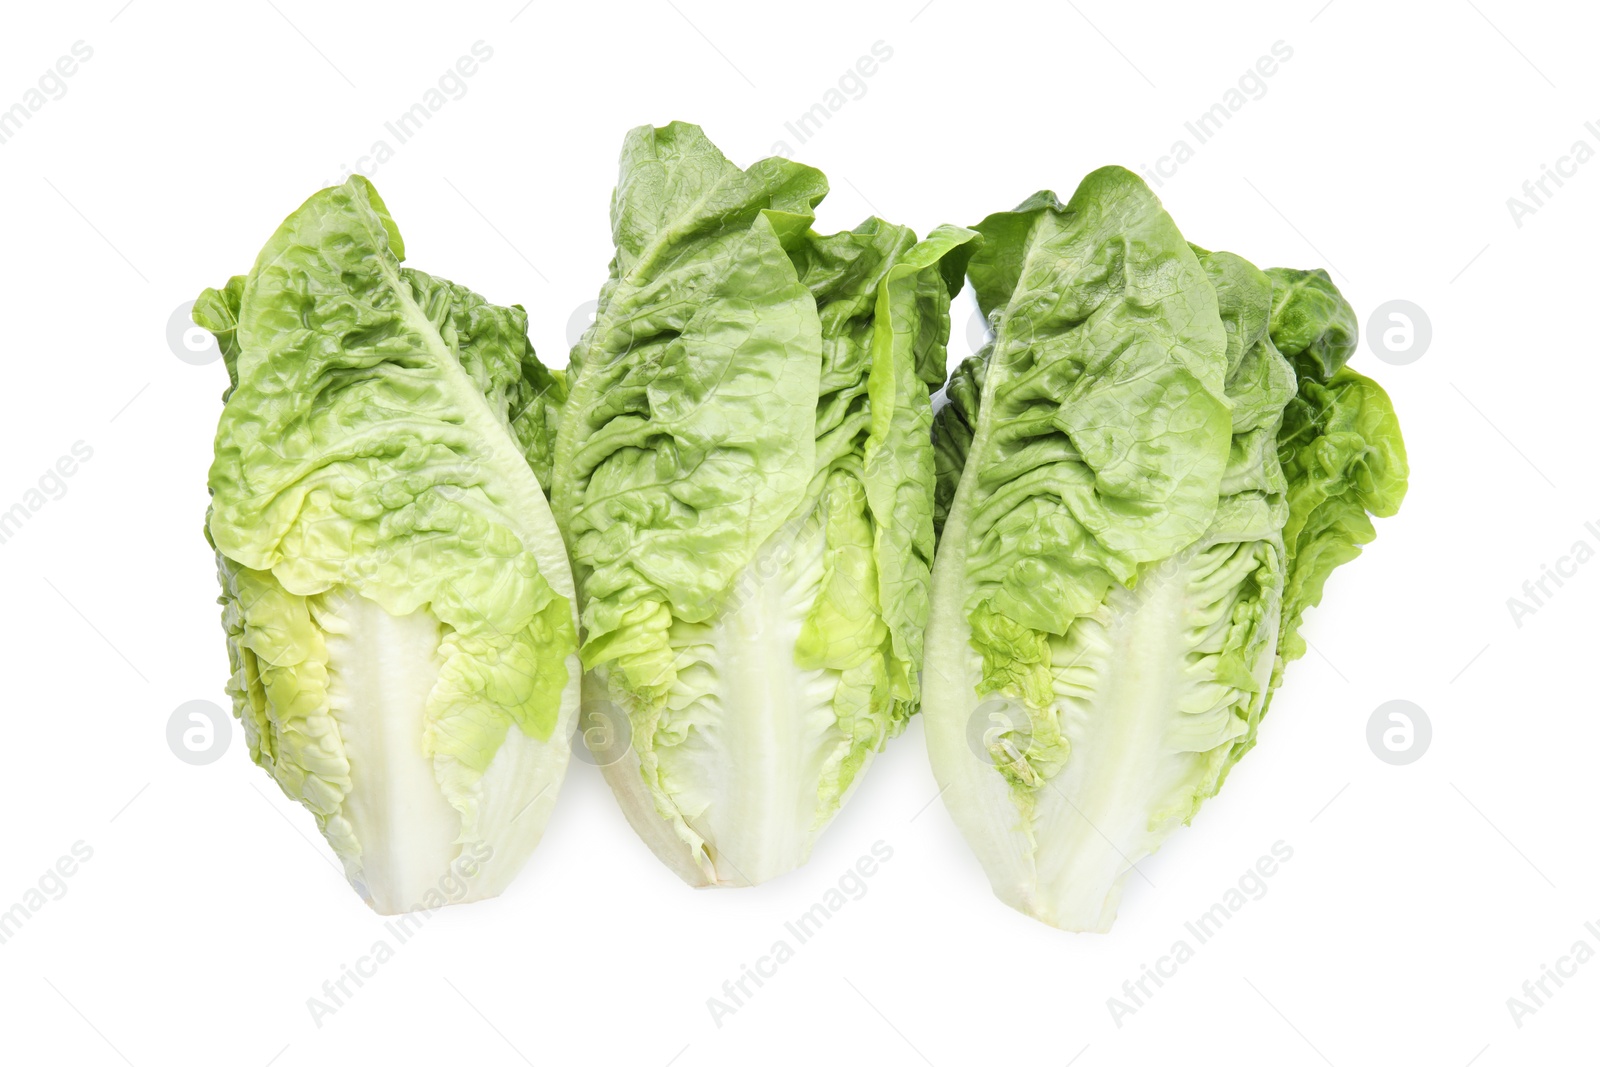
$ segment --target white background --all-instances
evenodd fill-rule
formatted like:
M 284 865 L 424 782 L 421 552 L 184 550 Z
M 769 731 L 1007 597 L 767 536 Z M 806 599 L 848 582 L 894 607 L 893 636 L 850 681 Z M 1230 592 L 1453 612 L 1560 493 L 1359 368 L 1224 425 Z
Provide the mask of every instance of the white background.
M 1594 18 L 1573 5 L 1340 1 L 1214 5 L 745 3 L 331 5 L 289 0 L 217 4 L 107 1 L 10 8 L 0 43 L 0 108 L 8 107 L 80 39 L 94 54 L 0 151 L 6 325 L 0 511 L 19 501 L 78 440 L 94 455 L 0 552 L 4 679 L 0 910 L 17 902 L 78 840 L 94 854 L 0 951 L 0 1058 L 10 1063 L 295 1065 L 366 1062 L 519 1064 L 974 1063 L 1510 1064 L 1592 1062 L 1600 961 L 1586 965 L 1518 1028 L 1505 1002 L 1600 920 L 1593 808 L 1600 725 L 1593 682 L 1600 562 L 1588 563 L 1518 627 L 1505 602 L 1581 539 L 1600 547 L 1593 461 L 1598 161 L 1584 166 L 1518 227 L 1505 203 L 1597 121 Z M 239 731 L 219 763 L 189 767 L 167 749 L 166 720 L 185 700 L 227 701 L 213 566 L 200 532 L 223 369 L 179 360 L 165 336 L 173 309 L 248 265 L 283 215 L 386 138 L 396 153 L 372 175 L 403 229 L 413 264 L 528 308 L 536 349 L 559 366 L 573 313 L 598 292 L 610 254 L 607 207 L 623 132 L 636 124 L 696 120 L 740 164 L 786 149 L 833 179 L 818 229 L 845 229 L 873 211 L 915 227 L 974 222 L 1047 186 L 1064 196 L 1098 164 L 1151 165 L 1278 40 L 1294 55 L 1158 192 L 1189 239 L 1270 265 L 1327 266 L 1363 318 L 1389 299 L 1413 300 L 1432 319 L 1432 346 L 1409 366 L 1384 365 L 1365 345 L 1353 363 L 1392 393 L 1413 462 L 1411 496 L 1362 559 L 1337 572 L 1305 632 L 1319 651 L 1295 665 L 1254 750 L 1195 821 L 1141 867 L 1110 935 L 1065 935 L 999 905 L 935 795 L 918 724 L 891 745 L 803 870 L 756 890 L 690 892 L 637 842 L 593 766 L 575 762 L 543 846 L 502 899 L 440 912 L 319 1029 L 305 1003 L 385 932 L 337 874 L 311 820 L 248 761 Z M 894 854 L 854 900 L 719 1029 L 705 1005 L 880 839 Z M 1294 855 L 1229 925 L 1119 1027 L 1106 1005 L 1280 839 Z M 1433 723 L 1432 747 L 1409 767 L 1380 763 L 1364 739 L 1370 713 L 1391 698 L 1416 701 Z M 384 129 L 480 39 L 494 54 L 416 138 L 398 147 Z M 806 144 L 785 130 L 880 40 L 894 54 Z M 970 351 L 971 295 L 961 297 L 951 358 Z

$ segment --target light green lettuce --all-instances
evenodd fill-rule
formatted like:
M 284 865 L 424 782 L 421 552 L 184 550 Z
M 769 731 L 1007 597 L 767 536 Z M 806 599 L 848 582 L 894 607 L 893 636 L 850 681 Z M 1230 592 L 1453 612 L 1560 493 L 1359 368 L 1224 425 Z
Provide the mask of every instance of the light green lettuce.
M 946 226 L 920 243 L 908 229 L 872 218 L 852 231 L 824 237 L 812 232 L 813 209 L 828 187 L 819 171 L 773 158 L 741 171 L 692 124 L 629 133 L 611 211 L 616 252 L 594 323 L 574 349 L 557 445 L 552 500 L 572 554 L 583 622 L 586 706 L 626 723 L 632 746 L 604 769 L 635 829 L 671 868 L 693 884 L 752 885 L 800 865 L 873 756 L 916 708 L 933 548 L 930 390 L 942 380 L 951 292 L 958 288 L 972 232 Z
M 563 547 L 535 469 L 548 471 L 558 380 L 536 364 L 521 308 L 495 307 L 461 286 L 400 266 L 404 244 L 372 185 L 359 177 L 314 195 L 280 226 L 249 273 L 197 299 L 194 319 L 217 335 L 231 381 L 217 433 L 206 535 L 216 552 L 232 672 L 229 688 L 253 758 L 314 815 L 354 886 L 377 911 L 390 913 L 495 895 L 507 884 L 539 840 L 565 769 L 578 698 L 574 596 Z
M 968 270 L 995 339 L 953 374 L 935 429 L 942 522 L 927 643 L 926 732 L 946 803 L 1005 901 L 1047 922 L 1077 931 L 1109 929 L 1128 869 L 1194 814 L 1250 745 L 1286 659 L 1300 653 L 1296 628 L 1330 569 L 1372 536 L 1366 513 L 1391 514 L 1404 490 L 1403 448 L 1386 396 L 1339 366 L 1354 346 L 1354 315 L 1323 274 L 1261 271 L 1236 255 L 1191 247 L 1140 179 L 1118 167 L 1089 174 L 1066 206 L 1046 192 L 977 226 L 984 239 Z

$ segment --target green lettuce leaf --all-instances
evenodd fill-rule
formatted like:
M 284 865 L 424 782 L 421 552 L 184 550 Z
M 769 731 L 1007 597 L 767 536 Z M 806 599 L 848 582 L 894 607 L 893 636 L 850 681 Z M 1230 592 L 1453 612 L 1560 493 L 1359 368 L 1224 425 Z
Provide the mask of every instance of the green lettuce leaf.
M 1358 323 L 1353 310 L 1324 269 L 1300 270 L 1285 268 L 1271 268 L 1266 272 L 1273 286 L 1273 304 L 1270 329 L 1273 342 L 1294 367 L 1299 378 L 1327 382 L 1349 359 L 1357 347 Z
M 1290 513 L 1284 531 L 1288 565 L 1281 636 L 1272 686 L 1280 685 L 1284 667 L 1307 651 L 1299 630 L 1306 609 L 1320 603 L 1325 582 L 1334 568 L 1354 558 L 1376 535 L 1369 516 L 1388 517 L 1397 513 L 1408 486 L 1409 469 L 1402 435 L 1389 397 L 1377 383 L 1343 366 L 1356 346 L 1357 316 L 1323 270 L 1307 271 L 1278 268 L 1267 271 L 1274 289 L 1270 332 L 1275 343 L 1299 368 L 1299 389 L 1286 407 L 1275 445 L 1289 484 Z
M 978 226 L 986 241 L 969 267 L 981 307 L 992 313 L 1002 288 L 1011 286 L 987 363 L 979 420 L 984 462 L 966 464 L 972 487 L 956 495 L 946 527 L 959 518 L 965 576 L 964 603 L 984 665 L 983 691 L 1013 695 L 1041 712 L 1049 706 L 1048 635 L 1064 636 L 1075 618 L 1097 608 L 1112 585 L 1131 585 L 1141 564 L 1164 558 L 1202 533 L 1215 511 L 1230 417 L 1223 386 L 1226 340 L 1216 310 L 1216 298 L 1196 258 L 1149 191 L 1130 173 L 1109 167 L 1088 177 L 1066 207 L 1045 193 Z
M 933 429 L 935 472 L 934 524 L 937 536 L 941 536 L 970 450 L 983 388 L 983 379 L 991 346 L 987 346 L 962 361 L 951 375 L 945 387 L 945 404 L 935 412 Z
M 934 543 L 930 506 L 934 480 L 929 392 L 942 376 L 949 328 L 949 305 L 977 234 L 945 225 L 919 243 L 910 230 L 872 218 L 852 232 L 826 237 L 812 236 L 791 251 L 802 279 L 815 297 L 822 326 L 824 357 L 817 408 L 818 469 L 826 544 L 822 587 L 796 643 L 796 663 L 803 668 L 830 667 L 843 673 L 833 701 L 838 730 L 846 741 L 827 762 L 818 801 L 821 814 L 836 811 L 856 776 L 888 736 L 898 732 L 919 706 L 923 632 L 927 617 Z

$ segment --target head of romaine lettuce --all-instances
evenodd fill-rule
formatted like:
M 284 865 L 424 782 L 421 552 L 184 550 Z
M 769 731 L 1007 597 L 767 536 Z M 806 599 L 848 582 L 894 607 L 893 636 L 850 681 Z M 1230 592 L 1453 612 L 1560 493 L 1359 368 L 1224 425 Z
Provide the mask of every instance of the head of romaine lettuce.
M 985 239 L 968 269 L 994 340 L 953 375 L 935 427 L 940 535 L 928 632 L 924 708 L 930 754 L 945 800 L 1002 899 L 1030 915 L 1071 930 L 1107 930 L 1115 916 L 1123 882 L 1175 827 L 1188 822 L 1249 747 L 1286 662 L 1303 653 L 1301 614 L 1319 600 L 1327 574 L 1374 536 L 1368 514 L 1393 514 L 1406 488 L 1405 453 L 1389 400 L 1375 384 L 1342 366 L 1355 346 L 1355 315 L 1323 271 L 1261 271 L 1240 257 L 1190 246 L 1142 180 L 1110 166 L 1087 176 L 1066 205 L 1044 192 L 976 226 Z
M 359 177 L 314 195 L 280 226 L 249 273 L 201 295 L 193 314 L 219 338 L 231 380 L 216 437 L 206 534 L 216 554 L 232 674 L 228 685 L 253 758 L 314 815 L 354 887 L 377 911 L 393 913 L 494 895 L 506 885 L 538 842 L 564 772 L 579 690 L 572 586 L 563 547 L 539 481 L 548 475 L 554 417 L 563 383 L 537 365 L 521 308 L 496 306 L 458 285 L 403 266 L 400 232 L 371 184 Z
M 881 746 L 916 708 L 933 545 L 930 389 L 942 380 L 949 305 L 975 234 L 947 226 L 919 242 L 909 229 L 876 219 L 830 237 L 812 231 L 813 209 L 828 188 L 819 171 L 781 158 L 737 168 L 693 125 L 677 123 L 628 134 L 612 210 L 615 255 L 593 324 L 574 349 L 556 453 L 552 500 L 571 550 L 583 624 L 586 706 L 625 724 L 632 745 L 605 770 L 635 829 L 672 869 L 696 886 L 758 883 L 800 865 Z

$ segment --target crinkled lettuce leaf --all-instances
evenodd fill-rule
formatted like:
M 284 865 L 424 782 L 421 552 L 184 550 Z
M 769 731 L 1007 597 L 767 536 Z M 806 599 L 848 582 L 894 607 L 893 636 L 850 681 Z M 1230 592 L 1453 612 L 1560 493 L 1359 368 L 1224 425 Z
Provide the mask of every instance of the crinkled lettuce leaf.
M 1275 445 L 1289 484 L 1290 513 L 1284 531 L 1287 564 L 1282 629 L 1272 687 L 1280 685 L 1284 666 L 1307 651 L 1299 630 L 1306 609 L 1320 603 L 1324 584 L 1334 568 L 1356 557 L 1376 535 L 1370 518 L 1396 515 L 1408 486 L 1409 470 L 1403 438 L 1389 397 L 1377 383 L 1345 366 L 1357 343 L 1357 316 L 1324 271 L 1275 268 L 1266 272 L 1273 283 L 1272 340 L 1298 367 L 1298 389 L 1285 409 Z
M 984 665 L 983 692 L 1012 695 L 1040 712 L 1051 706 L 1048 637 L 1065 635 L 1075 618 L 1097 608 L 1112 585 L 1131 585 L 1141 564 L 1167 557 L 1202 533 L 1214 517 L 1231 417 L 1224 389 L 1226 339 L 1216 309 L 1216 296 L 1194 254 L 1143 182 L 1116 167 L 1092 173 L 1066 206 L 1046 192 L 977 226 L 986 240 L 969 267 L 981 307 L 991 313 L 1006 298 L 986 367 L 982 420 L 987 424 L 984 461 L 967 464 L 972 487 L 958 494 L 951 511 L 963 520 L 965 606 Z
M 945 386 L 945 403 L 935 412 L 933 432 L 935 468 L 934 520 L 936 535 L 940 537 L 955 496 L 971 445 L 983 388 L 983 378 L 990 349 L 988 344 L 978 352 L 964 359 L 950 376 Z
M 1266 272 L 1273 286 L 1273 306 L 1271 316 L 1271 333 L 1273 342 L 1294 367 L 1298 378 L 1326 382 L 1348 361 L 1356 349 L 1359 326 L 1353 310 L 1324 269 L 1304 270 L 1285 268 L 1271 268 Z

